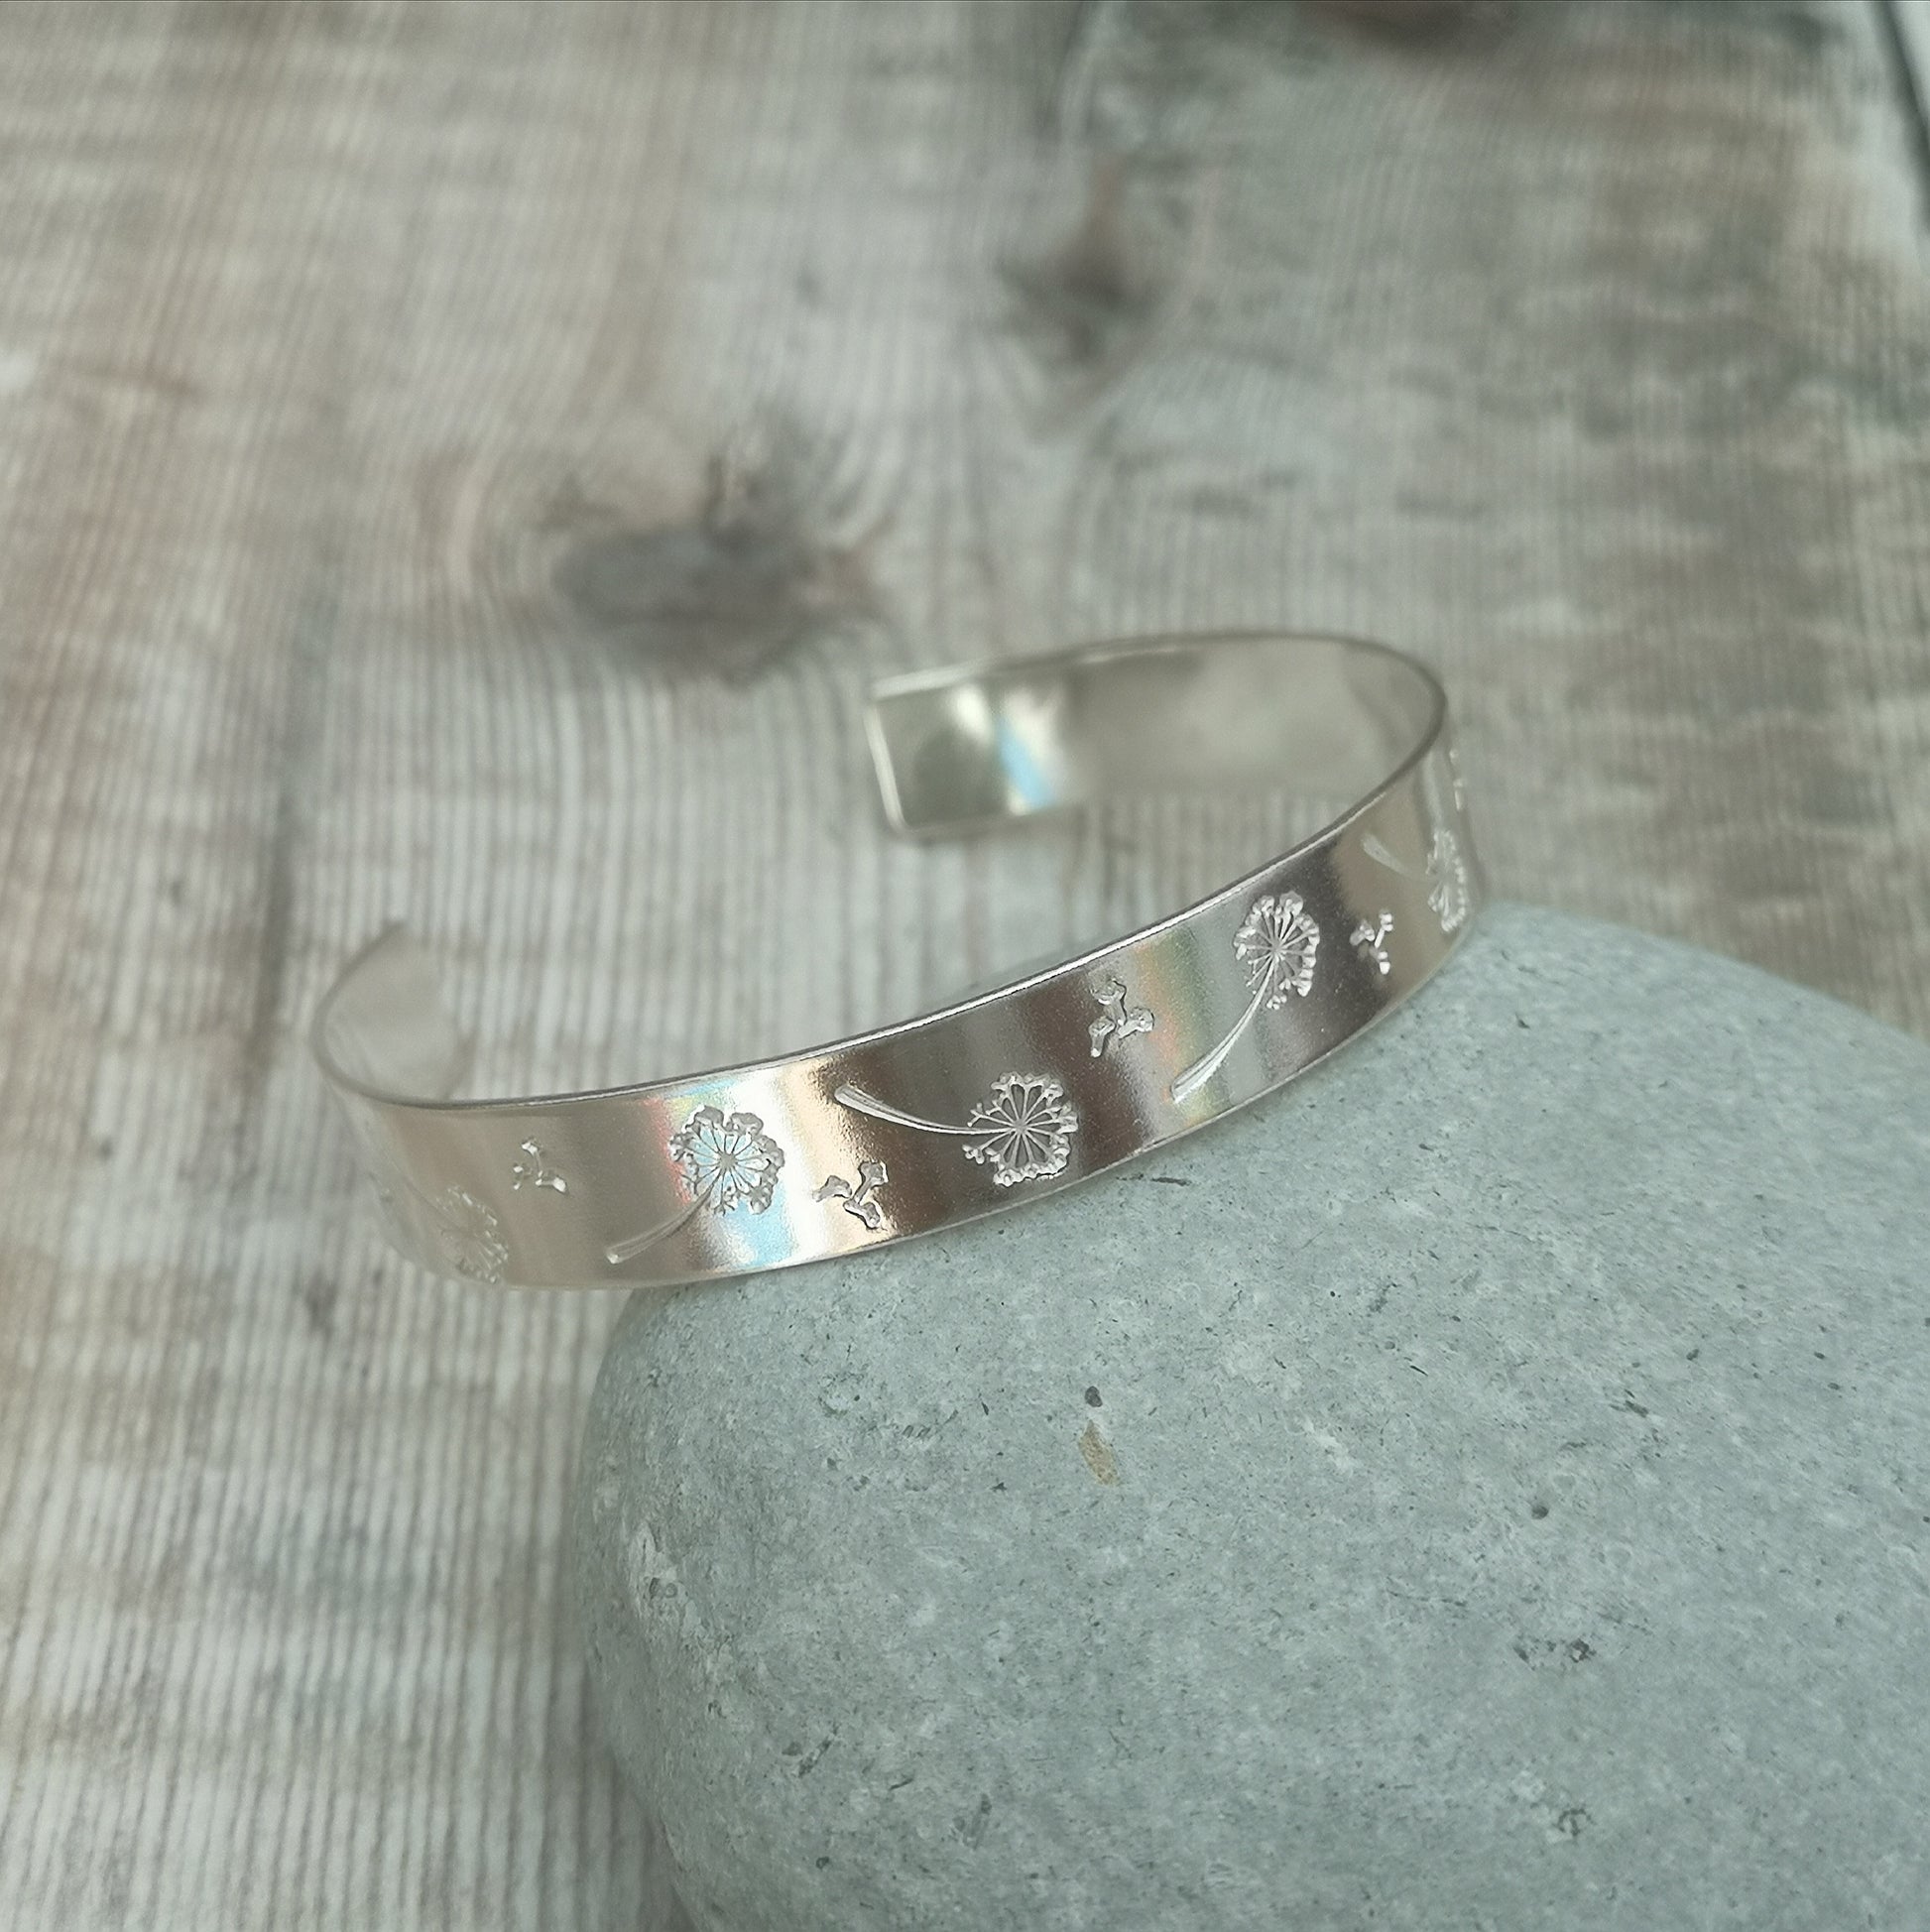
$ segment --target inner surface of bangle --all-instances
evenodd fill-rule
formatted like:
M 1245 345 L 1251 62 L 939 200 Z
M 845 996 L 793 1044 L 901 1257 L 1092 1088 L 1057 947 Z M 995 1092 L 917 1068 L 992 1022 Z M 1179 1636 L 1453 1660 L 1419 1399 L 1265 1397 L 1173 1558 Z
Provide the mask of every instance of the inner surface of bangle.
M 1014 819 L 1153 792 L 1288 791 L 1324 799 L 1362 797 L 1386 780 L 1427 736 L 1439 700 L 1430 680 L 1393 654 L 1336 638 L 1225 637 L 1148 643 L 974 670 L 893 680 L 875 694 L 868 724 L 886 814 L 898 830 L 919 836 L 953 835 Z
M 1443 700 L 1435 682 L 1405 659 L 1365 643 L 1297 636 L 1233 636 L 1150 640 L 893 680 L 875 692 L 867 723 L 888 820 L 900 831 L 926 838 L 985 831 L 1039 815 L 1155 794 L 1285 794 L 1317 810 L 1308 831 L 1386 783 L 1438 725 Z M 328 1077 L 371 1098 L 434 1103 L 451 1098 L 467 1073 L 470 1047 L 441 1000 L 432 959 L 408 932 L 392 928 L 346 968 L 317 1015 L 312 1043 Z M 955 998 L 1024 978 L 1029 967 L 1007 967 Z M 1061 948 L 1028 963 L 1049 966 Z

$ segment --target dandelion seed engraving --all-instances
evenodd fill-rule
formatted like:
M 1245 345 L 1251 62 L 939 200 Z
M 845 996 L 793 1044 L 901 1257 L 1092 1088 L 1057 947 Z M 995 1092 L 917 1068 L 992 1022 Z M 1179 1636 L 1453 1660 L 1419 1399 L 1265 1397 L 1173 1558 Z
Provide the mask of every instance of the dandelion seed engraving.
M 566 1180 L 554 1169 L 549 1166 L 543 1148 L 533 1138 L 522 1143 L 520 1148 L 526 1159 L 514 1163 L 511 1169 L 512 1188 L 519 1191 L 527 1185 L 534 1189 L 549 1189 L 560 1195 L 568 1192 Z
M 1350 943 L 1364 959 L 1371 957 L 1379 974 L 1385 976 L 1390 973 L 1390 962 L 1385 943 L 1393 926 L 1392 914 L 1383 909 L 1373 921 L 1363 920 L 1350 935 Z
M 772 1203 L 784 1157 L 783 1150 L 763 1130 L 763 1119 L 750 1113 L 724 1114 L 718 1107 L 700 1106 L 668 1142 L 668 1150 L 692 1199 L 678 1214 L 604 1251 L 610 1266 L 622 1266 L 678 1231 L 701 1212 L 722 1215 L 742 1207 L 763 1214 Z
M 1150 1009 L 1129 1004 L 1127 984 L 1118 975 L 1110 972 L 1099 976 L 1091 984 L 1091 992 L 1103 1009 L 1102 1017 L 1091 1022 L 1089 1030 L 1091 1057 L 1098 1058 L 1130 1036 L 1150 1032 L 1156 1024 Z
M 1257 901 L 1235 937 L 1234 950 L 1245 970 L 1254 997 L 1222 1041 L 1174 1080 L 1170 1094 L 1175 1103 L 1185 1101 L 1212 1077 L 1263 1007 L 1276 1011 L 1294 997 L 1305 998 L 1311 987 L 1321 930 L 1297 893 L 1266 896 Z
M 828 1199 L 841 1199 L 845 1212 L 860 1220 L 869 1230 L 876 1232 L 883 1224 L 885 1217 L 883 1208 L 875 1198 L 876 1190 L 888 1182 L 889 1176 L 887 1164 L 881 1159 L 865 1159 L 858 1163 L 859 1180 L 855 1186 L 841 1175 L 831 1175 L 812 1195 L 813 1200 L 822 1202 Z
M 833 1095 L 840 1104 L 878 1119 L 923 1132 L 965 1139 L 964 1157 L 992 1167 L 995 1184 L 1004 1187 L 1062 1173 L 1070 1159 L 1069 1138 L 1079 1131 L 1079 1117 L 1056 1080 L 1013 1072 L 1000 1077 L 988 1099 L 975 1105 L 963 1126 L 932 1121 L 895 1108 L 853 1085 L 840 1085 Z

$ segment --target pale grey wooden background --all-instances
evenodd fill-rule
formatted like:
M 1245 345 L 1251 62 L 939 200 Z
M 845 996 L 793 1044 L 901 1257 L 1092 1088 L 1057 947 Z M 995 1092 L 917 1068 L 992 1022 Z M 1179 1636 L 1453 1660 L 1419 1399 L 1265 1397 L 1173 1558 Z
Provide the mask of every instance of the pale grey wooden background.
M 1444 7 L 1427 33 L 1373 32 L 1346 8 L 1180 0 L 779 0 L 779 4 L 7 4 L 0 21 L 0 1892 L 19 1926 L 635 1925 L 654 1890 L 650 1838 L 594 1735 L 559 1547 L 577 1422 L 614 1301 L 475 1292 L 420 1278 L 377 1246 L 300 1040 L 303 1017 L 342 952 L 399 913 L 448 947 L 497 1084 L 644 1076 L 875 1019 L 1209 881 L 1242 834 L 1241 812 L 1152 806 L 998 849 L 896 852 L 878 827 L 850 715 L 876 672 L 1125 630 L 1284 622 L 1385 635 L 1430 656 L 1454 685 L 1490 865 L 1502 890 L 1702 939 L 1930 1031 L 1930 141 L 1904 54 L 1930 41 L 1920 0 Z

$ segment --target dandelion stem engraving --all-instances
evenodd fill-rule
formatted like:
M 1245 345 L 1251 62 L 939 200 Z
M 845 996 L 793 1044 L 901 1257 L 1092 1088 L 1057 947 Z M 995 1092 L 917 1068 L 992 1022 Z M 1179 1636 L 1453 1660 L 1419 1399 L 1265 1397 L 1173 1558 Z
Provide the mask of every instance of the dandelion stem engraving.
M 1393 926 L 1391 912 L 1381 910 L 1373 921 L 1363 919 L 1350 935 L 1350 943 L 1364 959 L 1371 957 L 1379 974 L 1385 976 L 1390 973 L 1390 960 L 1385 943 Z
M 858 1163 L 859 1180 L 855 1186 L 841 1175 L 831 1175 L 813 1194 L 812 1199 L 819 1202 L 836 1198 L 843 1203 L 844 1211 L 858 1219 L 871 1231 L 876 1232 L 883 1224 L 885 1217 L 883 1208 L 875 1198 L 876 1190 L 888 1182 L 889 1176 L 887 1165 L 882 1159 L 865 1159 Z
M 1009 1187 L 1029 1179 L 1050 1177 L 1063 1171 L 1070 1159 L 1069 1138 L 1078 1132 L 1080 1118 L 1055 1080 L 1014 1072 L 1000 1077 L 988 1099 L 975 1105 L 964 1126 L 933 1121 L 893 1107 L 852 1084 L 840 1085 L 833 1096 L 842 1105 L 884 1121 L 922 1132 L 964 1139 L 964 1156 L 977 1163 L 992 1165 L 996 1185 Z
M 1091 1057 L 1098 1058 L 1132 1035 L 1150 1032 L 1155 1026 L 1154 1016 L 1148 1008 L 1129 1004 L 1127 984 L 1118 975 L 1110 972 L 1099 976 L 1091 984 L 1092 994 L 1103 1009 L 1102 1017 L 1091 1022 L 1089 1032 Z
M 1362 848 L 1375 862 L 1401 877 L 1414 881 L 1425 881 L 1426 875 L 1424 871 L 1411 866 L 1400 859 L 1374 833 L 1366 833 L 1362 839 Z
M 697 1108 L 686 1124 L 671 1137 L 667 1147 L 692 1197 L 688 1205 L 668 1219 L 604 1251 L 610 1266 L 621 1266 L 683 1228 L 699 1213 L 725 1214 L 741 1206 L 759 1214 L 771 1205 L 784 1157 L 782 1148 L 764 1132 L 761 1117 L 747 1113 L 726 1114 L 709 1105 Z
M 1235 937 L 1234 952 L 1244 965 L 1253 996 L 1244 1012 L 1217 1045 L 1176 1078 L 1170 1090 L 1175 1103 L 1183 1102 L 1210 1080 L 1264 1006 L 1276 1011 L 1294 997 L 1305 997 L 1310 990 L 1320 935 L 1319 926 L 1306 911 L 1300 895 L 1290 892 L 1283 895 L 1267 895 L 1257 901 Z

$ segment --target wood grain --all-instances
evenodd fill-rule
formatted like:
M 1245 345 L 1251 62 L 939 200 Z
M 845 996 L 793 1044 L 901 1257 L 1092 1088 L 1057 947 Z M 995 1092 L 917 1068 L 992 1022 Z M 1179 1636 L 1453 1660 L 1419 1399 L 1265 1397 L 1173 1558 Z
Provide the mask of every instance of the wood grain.
M 1264 810 L 1168 801 L 1001 845 L 909 853 L 880 831 L 851 718 L 878 672 L 1120 631 L 1285 622 L 1388 636 L 1431 656 L 1454 684 L 1488 856 L 1501 889 L 1705 940 L 1930 1031 L 1930 225 L 1902 59 L 1921 18 L 1869 5 L 1388 7 L 1140 4 L 90 4 L 0 6 L 0 1897 L 31 1927 L 631 1925 L 659 1921 L 663 1865 L 595 1736 L 560 1552 L 577 1420 L 614 1308 L 606 1298 L 479 1294 L 421 1278 L 381 1253 L 302 1045 L 302 1019 L 342 953 L 395 915 L 446 946 L 494 1087 L 641 1076 L 843 1030 L 1149 911 L 1253 849 Z

